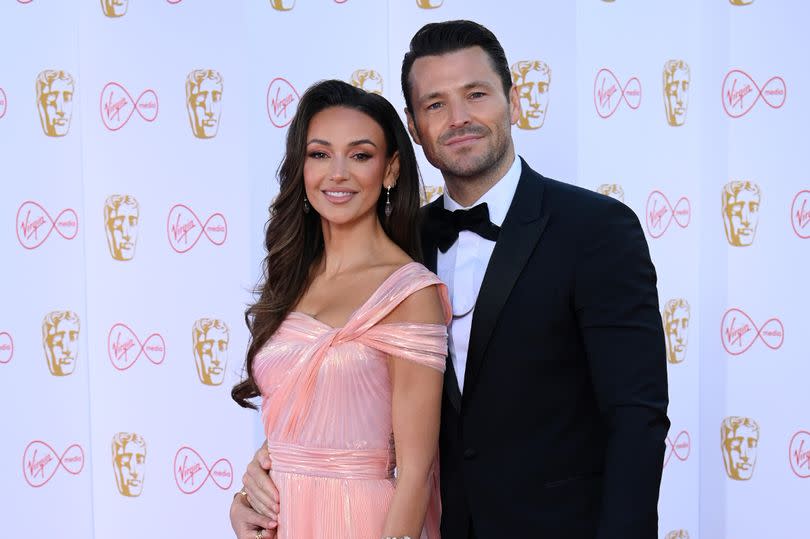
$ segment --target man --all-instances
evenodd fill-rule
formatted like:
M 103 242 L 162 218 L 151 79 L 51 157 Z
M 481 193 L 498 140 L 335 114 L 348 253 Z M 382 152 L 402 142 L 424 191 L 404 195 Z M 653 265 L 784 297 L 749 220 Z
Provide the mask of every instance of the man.
M 656 277 L 638 219 L 627 206 L 602 195 L 542 177 L 515 155 L 510 129 L 520 116 L 519 100 L 502 47 L 488 29 L 466 20 L 425 25 L 413 38 L 401 71 L 410 133 L 445 179 L 445 194 L 426 206 L 423 242 L 426 262 L 449 286 L 454 310 L 444 388 L 440 442 L 443 539 L 560 538 L 657 538 L 657 503 L 668 422 L 665 347 L 655 285 Z M 266 536 L 254 530 L 275 525 L 249 509 L 248 503 L 268 514 L 277 509 L 278 496 L 257 461 L 267 468 L 269 458 L 260 451 L 244 477 L 246 496 L 236 496 L 230 513 L 239 539 Z M 446 211 L 472 206 L 472 212 L 451 214 Z
M 112 461 L 117 488 L 121 495 L 129 497 L 138 497 L 142 493 L 146 460 L 146 444 L 144 438 L 136 433 L 119 432 L 114 435 L 112 441 Z
M 223 90 L 223 78 L 217 71 L 209 69 L 201 69 L 190 72 L 186 81 L 187 108 L 192 131 L 195 137 L 203 139 L 214 138 L 217 134 L 221 111 L 221 102 Z
M 199 380 L 205 385 L 216 386 L 221 385 L 224 380 L 229 341 L 229 329 L 225 323 L 217 319 L 201 318 L 194 323 L 192 331 L 194 356 Z
M 80 321 L 78 315 L 71 311 L 54 311 L 45 316 L 42 323 L 43 346 L 49 371 L 53 376 L 68 376 L 74 372 L 78 355 L 78 351 L 80 327 Z
M 105 231 L 109 250 L 113 259 L 121 261 L 128 261 L 134 259 L 139 220 L 139 205 L 137 199 L 130 195 L 110 195 L 105 202 L 104 213 Z
M 61 137 L 66 135 L 69 131 L 72 114 L 74 87 L 74 80 L 70 73 L 62 70 L 46 70 L 39 73 L 36 79 L 36 89 L 37 107 L 44 134 L 51 137 Z

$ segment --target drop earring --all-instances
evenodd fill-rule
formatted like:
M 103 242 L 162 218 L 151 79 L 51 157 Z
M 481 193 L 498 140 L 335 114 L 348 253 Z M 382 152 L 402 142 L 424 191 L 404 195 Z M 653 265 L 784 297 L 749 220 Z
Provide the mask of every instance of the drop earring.
M 305 195 L 303 205 L 303 211 L 306 215 L 307 214 L 310 212 L 310 206 L 306 197 Z
M 391 186 L 387 186 L 389 187 L 386 187 L 386 200 L 384 212 L 385 212 L 386 217 L 390 217 L 390 216 L 392 212 L 392 207 L 390 199 Z

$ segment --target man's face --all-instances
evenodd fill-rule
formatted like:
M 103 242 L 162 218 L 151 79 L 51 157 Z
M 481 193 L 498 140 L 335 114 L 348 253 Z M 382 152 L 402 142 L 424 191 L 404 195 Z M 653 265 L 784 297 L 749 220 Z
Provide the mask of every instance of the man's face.
M 50 82 L 46 87 L 42 88 L 38 100 L 38 108 L 44 131 L 47 136 L 60 137 L 68 134 L 72 112 L 74 86 L 67 80 L 57 78 Z
M 667 317 L 665 328 L 666 339 L 667 343 L 667 357 L 670 363 L 681 363 L 685 358 L 688 341 L 688 332 L 690 317 L 689 311 L 684 306 L 678 306 Z
M 64 376 L 69 375 L 74 371 L 78 352 L 79 334 L 79 327 L 77 321 L 68 319 L 61 319 L 55 325 L 48 329 L 45 346 L 46 357 L 51 374 L 58 376 Z
M 421 145 L 429 162 L 447 177 L 476 179 L 502 166 L 512 146 L 510 125 L 519 119 L 520 107 L 516 89 L 512 89 L 507 100 L 500 79 L 494 70 L 486 53 L 479 47 L 471 47 L 443 55 L 421 57 L 414 62 L 410 73 L 412 110 L 408 112 L 408 125 L 415 142 Z
M 120 493 L 125 496 L 136 497 L 142 493 L 145 469 L 146 451 L 144 446 L 132 441 L 124 443 L 123 447 L 118 449 L 114 463 L 118 488 Z
M 677 69 L 672 73 L 667 72 L 666 77 L 664 91 L 665 103 L 668 123 L 673 126 L 679 126 L 684 124 L 686 117 L 688 102 L 688 95 L 690 80 L 690 76 L 689 72 L 683 69 Z
M 746 425 L 740 425 L 733 431 L 728 432 L 724 441 L 724 461 L 728 475 L 733 479 L 740 480 L 746 480 L 751 479 L 756 461 L 759 433 L 751 427 Z
M 224 379 L 228 347 L 228 332 L 223 328 L 210 327 L 204 334 L 199 335 L 194 347 L 200 381 L 207 385 L 220 385 Z
M 123 261 L 130 260 L 134 257 L 137 238 L 139 214 L 138 207 L 133 204 L 121 203 L 118 207 L 111 210 L 106 225 L 108 244 L 111 254 L 114 259 Z
M 522 129 L 536 129 L 542 127 L 545 120 L 549 99 L 549 91 L 550 77 L 548 73 L 537 69 L 531 69 L 522 79 L 515 83 L 519 97 L 521 112 L 518 122 L 518 127 Z
M 125 15 L 127 11 L 128 5 L 128 0 L 101 0 L 102 8 L 104 14 L 108 17 L 119 17 Z
M 193 130 L 196 137 L 201 138 L 213 138 L 217 133 L 221 109 L 222 89 L 221 83 L 215 80 L 208 78 L 204 78 L 199 84 L 193 88 L 190 96 L 188 105 L 190 114 L 192 118 Z
M 734 195 L 726 195 L 726 202 L 724 210 L 724 220 L 726 227 L 727 238 L 730 244 L 737 246 L 747 246 L 753 243 L 758 223 L 760 196 L 756 191 L 748 189 L 742 189 Z

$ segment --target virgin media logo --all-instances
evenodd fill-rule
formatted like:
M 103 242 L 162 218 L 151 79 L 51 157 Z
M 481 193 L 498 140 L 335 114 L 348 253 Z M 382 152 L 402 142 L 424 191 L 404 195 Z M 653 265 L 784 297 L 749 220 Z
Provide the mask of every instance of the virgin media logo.
M 71 240 L 75 238 L 78 232 L 78 217 L 76 211 L 70 208 L 60 211 L 53 219 L 41 204 L 33 201 L 26 201 L 19 207 L 16 217 L 16 232 L 19 243 L 26 249 L 34 249 L 43 244 L 54 230 L 64 239 Z
M 0 331 L 0 364 L 5 364 L 10 362 L 13 357 L 14 351 L 14 344 L 12 336 L 8 332 L 4 331 Z
M 674 438 L 667 436 L 664 460 L 664 466 L 665 468 L 673 456 L 679 461 L 683 462 L 687 460 L 691 453 L 691 438 L 689 432 L 685 430 L 681 430 Z
M 801 430 L 794 434 L 790 441 L 789 448 L 789 460 L 791 468 L 794 474 L 801 478 L 806 478 L 810 477 L 810 432 Z
M 211 478 L 213 483 L 222 490 L 226 490 L 231 487 L 233 480 L 233 469 L 231 464 L 226 458 L 221 458 L 215 461 L 211 467 L 207 465 L 199 453 L 191 447 L 183 446 L 177 452 L 174 459 L 174 476 L 178 489 L 185 494 L 192 494 L 196 492 Z
M 784 105 L 786 97 L 786 84 L 783 78 L 779 76 L 770 77 L 760 88 L 749 75 L 743 71 L 735 69 L 728 72 L 723 81 L 721 93 L 722 106 L 727 115 L 733 118 L 738 118 L 747 114 L 761 98 L 765 104 L 774 109 L 780 108 Z
M 266 102 L 268 115 L 273 125 L 279 128 L 285 127 L 291 122 L 297 106 L 300 96 L 290 82 L 283 78 L 277 77 L 272 80 L 268 86 Z
M 0 118 L 1 120 L 4 116 L 6 112 L 7 108 L 7 97 L 3 88 L 1 86 L 0 89 Z
M 597 114 L 604 119 L 608 118 L 614 114 L 623 100 L 633 111 L 640 107 L 642 94 L 641 83 L 637 77 L 632 77 L 623 85 L 610 69 L 602 68 L 597 73 L 594 83 L 594 102 Z
M 24 478 L 29 485 L 36 488 L 43 486 L 51 480 L 60 467 L 72 475 L 78 475 L 83 470 L 85 459 L 83 448 L 78 444 L 72 444 L 60 455 L 48 444 L 42 441 L 36 440 L 29 443 L 24 452 L 22 464 Z
M 116 131 L 122 128 L 136 112 L 144 121 L 153 122 L 158 116 L 158 98 L 156 93 L 150 89 L 145 90 L 134 100 L 125 87 L 116 82 L 108 82 L 102 90 L 100 100 L 100 112 L 102 121 L 107 129 L 111 131 Z
M 227 240 L 227 222 L 223 214 L 218 212 L 211 215 L 203 222 L 191 208 L 184 204 L 177 204 L 170 209 L 167 221 L 167 234 L 171 248 L 178 253 L 185 253 L 194 247 L 203 235 L 216 246 L 221 246 Z
M 686 228 L 689 224 L 691 220 L 691 205 L 687 197 L 682 197 L 677 200 L 673 206 L 670 201 L 662 192 L 655 190 L 648 197 L 645 210 L 645 219 L 647 231 L 651 237 L 656 239 L 662 237 L 674 221 L 680 228 Z
M 810 209 L 810 191 L 806 190 L 802 190 L 797 193 L 792 201 L 790 213 L 792 226 L 794 231 L 797 236 L 803 239 L 810 238 Z
M 784 341 L 784 326 L 778 318 L 769 318 L 759 328 L 745 312 L 737 308 L 730 308 L 724 315 L 721 321 L 721 341 L 724 348 L 730 355 L 739 355 L 749 350 L 758 338 L 769 348 L 775 350 L 781 347 Z
M 142 342 L 130 327 L 123 323 L 115 323 L 108 333 L 108 356 L 113 367 L 120 371 L 125 371 L 131 367 L 143 356 L 157 366 L 164 361 L 166 353 L 166 346 L 164 338 L 158 333 L 149 334 Z

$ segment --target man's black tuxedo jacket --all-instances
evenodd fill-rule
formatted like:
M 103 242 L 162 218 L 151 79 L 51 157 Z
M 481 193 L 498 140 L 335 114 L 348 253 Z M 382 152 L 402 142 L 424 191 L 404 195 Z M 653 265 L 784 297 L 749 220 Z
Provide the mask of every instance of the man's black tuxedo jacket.
M 669 427 L 665 346 L 656 288 L 656 275 L 637 216 L 625 204 L 581 188 L 548 179 L 531 170 L 524 160 L 519 183 L 490 260 L 475 307 L 462 397 L 449 357 L 445 378 L 440 441 L 443 539 L 468 539 L 471 525 L 477 539 L 541 538 L 546 539 L 657 539 L 657 506 L 666 435 Z M 424 226 L 422 236 L 426 265 L 435 272 L 437 251 L 429 226 Z

